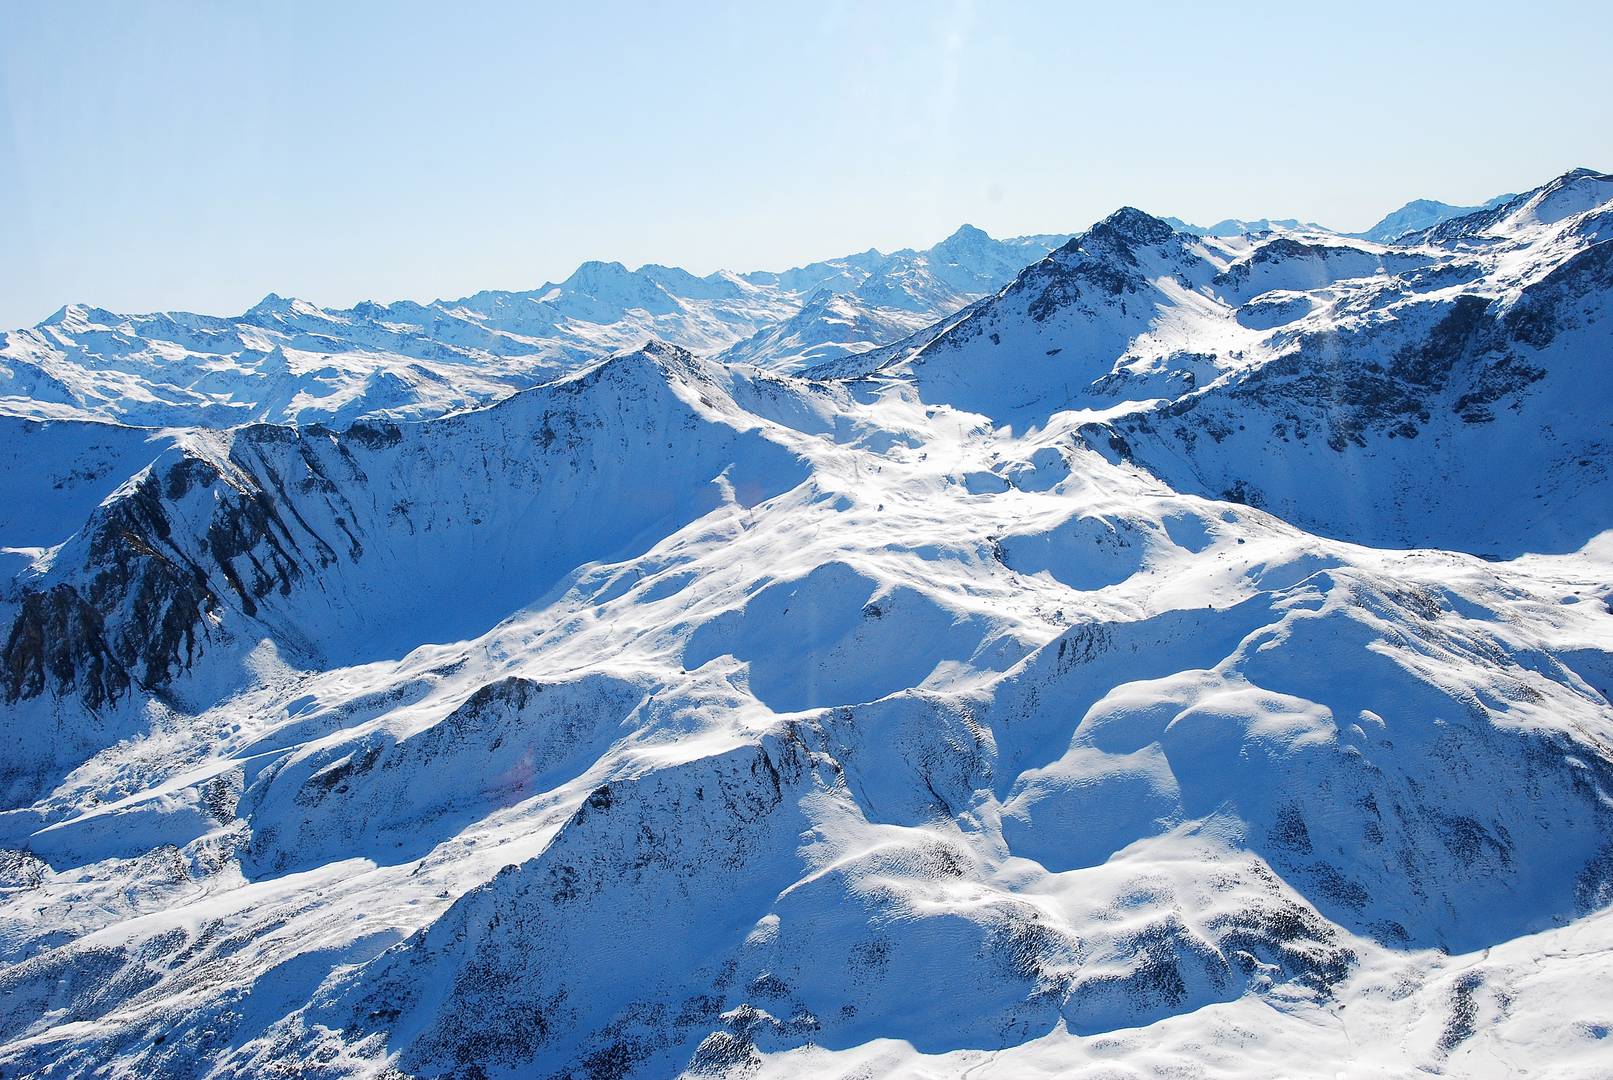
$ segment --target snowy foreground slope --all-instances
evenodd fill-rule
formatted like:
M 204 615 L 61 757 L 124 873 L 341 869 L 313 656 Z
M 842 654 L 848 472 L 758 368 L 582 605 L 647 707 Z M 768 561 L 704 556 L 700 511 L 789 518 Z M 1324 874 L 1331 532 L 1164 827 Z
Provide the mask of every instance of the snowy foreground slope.
M 1583 171 L 1392 245 L 1296 231 L 1201 237 L 1125 209 L 1025 269 L 998 292 L 880 349 L 868 340 L 795 376 L 655 342 L 476 408 L 429 420 L 148 430 L 81 421 L 6 421 L 0 619 L 0 1069 L 5 1075 L 614 1077 L 707 1076 L 1608 1076 L 1613 1047 L 1613 493 L 1608 486 L 1613 287 L 1607 273 L 1613 178 Z

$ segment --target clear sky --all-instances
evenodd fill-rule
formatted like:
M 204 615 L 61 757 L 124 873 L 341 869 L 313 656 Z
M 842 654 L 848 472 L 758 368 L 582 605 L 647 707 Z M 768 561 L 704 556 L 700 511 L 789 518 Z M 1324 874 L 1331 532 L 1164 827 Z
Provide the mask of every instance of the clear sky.
M 1124 203 L 1201 222 L 1232 216 L 1293 216 L 1358 229 L 1414 196 L 1466 203 L 1535 185 L 1578 164 L 1613 170 L 1613 4 L 1378 2 L 1218 4 L 948 2 L 676 3 L 41 3 L 0 0 L 0 327 L 34 323 L 68 300 L 132 311 L 179 308 L 234 314 L 272 290 L 330 305 L 538 286 L 590 258 L 683 265 L 693 270 L 776 268 L 866 248 L 929 245 L 967 220 L 996 235 L 1079 230 Z

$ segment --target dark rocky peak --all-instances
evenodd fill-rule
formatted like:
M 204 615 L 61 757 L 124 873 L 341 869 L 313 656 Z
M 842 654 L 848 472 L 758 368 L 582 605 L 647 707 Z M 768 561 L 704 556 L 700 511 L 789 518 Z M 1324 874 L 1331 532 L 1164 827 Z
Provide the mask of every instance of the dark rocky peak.
M 651 337 L 641 347 L 626 354 L 627 356 L 642 355 L 663 364 L 686 364 L 694 360 L 694 354 L 682 347 Z
M 1092 278 L 1110 292 L 1133 291 L 1140 283 L 1137 249 L 1164 243 L 1176 235 L 1169 225 L 1137 209 L 1123 208 L 1066 243 L 1040 262 L 1026 268 L 1011 288 L 1016 289 L 1052 277 L 1062 278 L 1071 274 Z
M 1373 257 L 1356 247 L 1319 243 L 1309 243 L 1285 236 L 1279 236 L 1259 245 L 1244 261 L 1253 265 L 1275 264 L 1294 259 L 1325 259 L 1339 257 Z
M 1087 233 L 1071 242 L 1085 245 L 1094 239 L 1107 240 L 1113 237 L 1127 245 L 1156 245 L 1166 243 L 1175 235 L 1175 231 L 1166 221 L 1129 206 L 1123 207 L 1092 227 Z
M 1209 280 L 1225 302 L 1242 304 L 1267 291 L 1277 289 L 1303 292 L 1324 287 L 1341 280 L 1372 276 L 1384 268 L 1382 255 L 1355 246 L 1303 241 L 1285 235 L 1267 240 Z
M 623 359 L 630 362 L 638 358 L 648 361 L 658 370 L 666 374 L 680 377 L 692 375 L 703 377 L 707 375 L 704 363 L 688 350 L 667 342 L 652 338 L 646 341 L 639 349 L 625 355 Z

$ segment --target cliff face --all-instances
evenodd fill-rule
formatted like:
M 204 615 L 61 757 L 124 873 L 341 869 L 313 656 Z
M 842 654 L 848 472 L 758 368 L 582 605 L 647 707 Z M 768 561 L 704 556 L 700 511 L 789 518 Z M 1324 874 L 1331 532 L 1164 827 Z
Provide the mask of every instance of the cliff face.
M 105 501 L 48 564 L 15 582 L 18 608 L 0 657 L 5 702 L 15 706 L 37 698 L 74 699 L 98 714 L 150 693 L 183 707 L 205 705 L 262 640 L 294 663 L 330 664 L 401 655 L 418 645 L 486 630 L 520 604 L 537 599 L 569 570 L 594 558 L 630 554 L 721 503 L 727 483 L 757 498 L 800 476 L 787 451 L 759 436 L 701 364 L 679 350 L 658 346 L 482 410 L 420 424 L 367 421 L 344 431 L 251 426 L 174 447 Z M 40 740 L 36 724 L 19 720 L 8 734 L 17 758 L 50 761 L 73 740 L 71 728 Z M 211 651 L 213 672 L 201 680 L 184 678 Z

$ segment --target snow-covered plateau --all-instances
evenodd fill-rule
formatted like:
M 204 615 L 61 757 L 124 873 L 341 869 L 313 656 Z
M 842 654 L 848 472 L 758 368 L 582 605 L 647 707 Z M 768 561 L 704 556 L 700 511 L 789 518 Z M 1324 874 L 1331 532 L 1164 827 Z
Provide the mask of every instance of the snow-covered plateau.
M 1126 207 L 1077 236 L 996 241 L 969 227 L 928 251 L 872 252 L 776 274 L 713 274 L 599 263 L 536 291 L 334 311 L 272 297 L 240 317 L 124 316 L 75 305 L 0 342 L 0 1075 L 51 1077 L 1221 1077 L 1613 1077 L 1613 176 L 1582 169 L 1474 211 L 1414 202 L 1375 237 L 1269 220 L 1193 229 Z

